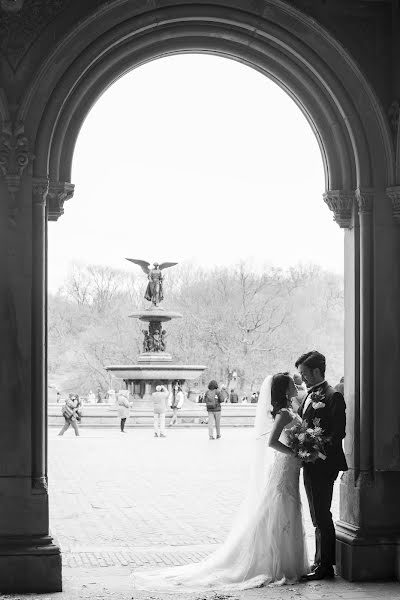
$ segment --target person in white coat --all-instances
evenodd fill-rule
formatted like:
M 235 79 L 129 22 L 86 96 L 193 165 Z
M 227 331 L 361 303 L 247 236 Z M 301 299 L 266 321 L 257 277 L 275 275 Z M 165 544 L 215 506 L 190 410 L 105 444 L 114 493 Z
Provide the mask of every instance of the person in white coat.
M 124 429 L 126 421 L 130 414 L 129 390 L 120 390 L 117 395 L 118 415 L 120 419 L 120 426 L 121 432 L 125 433 Z
M 168 392 L 166 388 L 161 385 L 156 385 L 156 391 L 152 393 L 154 416 L 154 437 L 158 437 L 162 438 L 166 437 L 165 432 L 165 415 L 167 407 Z
M 168 400 L 168 406 L 172 409 L 173 415 L 169 424 L 169 428 L 177 423 L 177 416 L 178 410 L 182 408 L 184 401 L 184 395 L 181 388 L 178 384 L 175 384 L 172 390 L 169 395 Z

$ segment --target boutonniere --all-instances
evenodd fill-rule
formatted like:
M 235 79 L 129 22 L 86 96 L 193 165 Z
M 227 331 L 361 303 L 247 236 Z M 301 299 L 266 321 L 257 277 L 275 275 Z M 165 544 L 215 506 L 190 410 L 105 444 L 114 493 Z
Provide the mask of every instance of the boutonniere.
M 325 407 L 327 405 L 322 401 L 325 400 L 325 396 L 321 390 L 317 390 L 317 391 L 311 393 L 312 407 L 315 410 L 321 409 Z
M 324 408 L 326 406 L 325 403 L 321 402 L 312 402 L 312 406 L 314 410 L 316 410 Z

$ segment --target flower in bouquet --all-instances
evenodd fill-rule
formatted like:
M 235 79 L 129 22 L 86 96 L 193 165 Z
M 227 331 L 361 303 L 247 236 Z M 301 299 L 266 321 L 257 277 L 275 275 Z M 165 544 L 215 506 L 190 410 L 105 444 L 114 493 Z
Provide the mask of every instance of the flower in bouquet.
M 328 436 L 324 435 L 324 431 L 320 426 L 320 419 L 313 419 L 313 427 L 310 427 L 307 421 L 303 420 L 298 422 L 287 431 L 287 437 L 288 445 L 292 450 L 296 456 L 304 462 L 314 462 L 318 459 L 326 460 L 325 447 L 330 440 Z

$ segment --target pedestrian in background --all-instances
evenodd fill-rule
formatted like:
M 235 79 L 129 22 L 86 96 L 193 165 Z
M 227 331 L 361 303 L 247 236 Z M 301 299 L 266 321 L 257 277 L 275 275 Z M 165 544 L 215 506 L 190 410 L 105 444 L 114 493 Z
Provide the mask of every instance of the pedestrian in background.
M 228 403 L 229 401 L 229 394 L 227 390 L 225 385 L 221 385 L 220 387 L 220 391 L 222 399 L 223 399 L 223 403 Z
M 339 383 L 335 385 L 335 390 L 339 391 L 344 397 L 344 376 L 342 376 Z
M 168 393 L 167 389 L 162 385 L 156 385 L 156 391 L 152 393 L 153 404 L 154 418 L 154 437 L 165 438 L 165 416 L 167 407 Z
M 295 412 L 297 412 L 303 401 L 307 395 L 307 390 L 306 386 L 298 372 L 293 374 L 293 379 L 297 392 L 297 398 L 292 398 L 291 403 L 292 401 L 292 407 Z
M 209 439 L 214 441 L 214 425 L 216 430 L 216 438 L 218 439 L 221 437 L 220 432 L 221 404 L 223 401 L 220 391 L 218 388 L 218 384 L 215 380 L 211 380 L 208 385 L 208 389 L 205 395 L 204 399 L 206 404 L 208 415 L 208 423 Z
M 172 409 L 173 415 L 169 424 L 169 428 L 177 423 L 177 415 L 178 411 L 182 408 L 184 401 L 184 395 L 181 388 L 178 384 L 175 384 L 172 390 L 169 395 L 168 400 L 169 407 Z
M 64 417 L 65 421 L 64 425 L 57 436 L 62 436 L 69 427 L 72 426 L 75 432 L 75 436 L 80 436 L 79 432 L 78 423 L 81 419 L 81 402 L 78 394 L 69 394 L 69 396 L 66 400 L 64 405 L 62 408 L 62 413 Z
M 238 394 L 233 390 L 235 389 L 231 389 L 230 394 L 230 403 L 238 403 L 239 397 L 238 399 Z
M 258 397 L 257 392 L 253 392 L 251 395 L 251 398 L 250 403 L 257 403 L 258 401 Z
M 113 405 L 115 405 L 117 402 L 116 395 L 117 395 L 115 390 L 113 389 L 109 389 L 107 392 L 107 398 L 109 403 Z
M 124 429 L 127 418 L 129 418 L 130 412 L 129 394 L 129 390 L 120 390 L 117 394 L 118 415 L 120 419 L 120 428 L 121 432 L 125 433 Z

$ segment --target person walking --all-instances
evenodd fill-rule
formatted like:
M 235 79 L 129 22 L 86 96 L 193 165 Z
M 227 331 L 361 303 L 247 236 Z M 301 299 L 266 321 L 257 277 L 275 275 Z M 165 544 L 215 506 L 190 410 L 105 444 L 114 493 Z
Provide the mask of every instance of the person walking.
M 223 403 L 223 399 L 220 391 L 218 388 L 218 384 L 215 380 L 211 380 L 208 385 L 208 389 L 205 395 L 205 401 L 208 414 L 208 423 L 209 439 L 214 441 L 214 425 L 216 430 L 216 437 L 217 439 L 221 438 L 220 431 L 221 403 Z
M 173 415 L 169 424 L 169 428 L 177 423 L 177 415 L 178 411 L 182 408 L 184 401 L 184 395 L 179 385 L 175 384 L 172 390 L 169 395 L 168 400 L 169 407 L 172 409 Z
M 167 405 L 168 396 L 168 392 L 164 385 L 156 385 L 156 391 L 152 393 L 153 404 L 154 418 L 154 437 L 165 438 L 165 417 Z
M 62 436 L 69 427 L 72 426 L 75 432 L 75 436 L 80 436 L 79 432 L 78 423 L 81 418 L 81 402 L 78 394 L 69 394 L 69 396 L 66 400 L 64 405 L 62 408 L 62 413 L 64 417 L 65 421 L 64 425 L 58 434 L 58 436 Z
M 121 432 L 125 433 L 124 429 L 126 421 L 130 414 L 129 390 L 120 390 L 117 394 L 118 415 L 120 419 L 120 428 Z

